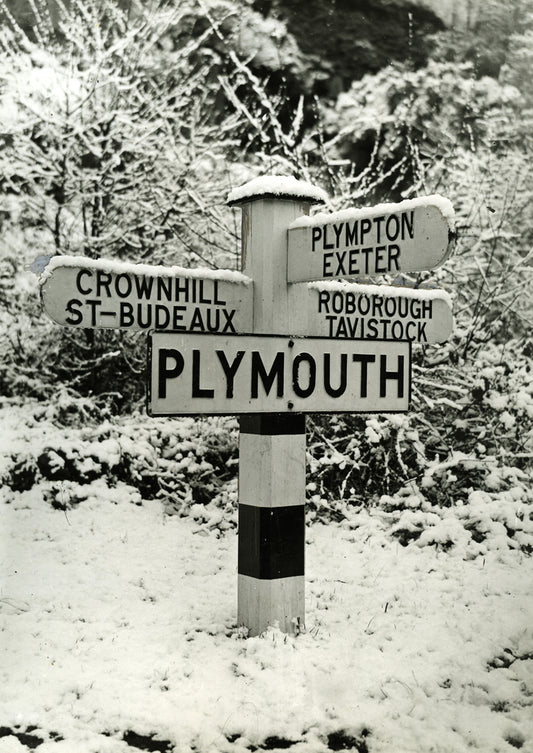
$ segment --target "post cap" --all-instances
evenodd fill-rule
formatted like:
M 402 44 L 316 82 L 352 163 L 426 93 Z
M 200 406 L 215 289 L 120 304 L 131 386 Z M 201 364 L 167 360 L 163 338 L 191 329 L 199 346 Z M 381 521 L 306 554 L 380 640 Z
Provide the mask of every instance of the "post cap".
M 328 197 L 324 190 L 309 183 L 297 179 L 291 176 L 270 175 L 258 177 L 231 191 L 227 200 L 228 205 L 232 206 L 259 199 L 270 198 L 285 200 L 301 200 L 311 203 L 324 203 Z

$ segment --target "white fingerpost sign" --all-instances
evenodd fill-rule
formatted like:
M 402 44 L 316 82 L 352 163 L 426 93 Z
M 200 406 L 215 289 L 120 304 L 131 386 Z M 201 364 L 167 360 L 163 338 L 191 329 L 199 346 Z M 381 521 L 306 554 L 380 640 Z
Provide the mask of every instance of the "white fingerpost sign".
M 211 332 L 232 333 L 249 331 L 252 319 L 252 282 L 240 273 L 227 270 L 193 269 L 136 264 L 107 260 L 94 260 L 82 257 L 56 256 L 51 259 L 40 279 L 43 306 L 48 315 L 59 324 L 84 328 L 113 328 L 137 330 L 167 330 L 187 332 Z
M 438 195 L 433 195 L 404 201 L 396 204 L 383 204 L 371 208 L 343 210 L 335 213 L 298 218 L 289 228 L 288 263 L 288 282 L 341 278 L 362 278 L 379 275 L 430 270 L 441 264 L 451 252 L 454 240 L 453 209 L 450 201 Z
M 373 340 L 404 340 L 421 343 L 438 343 L 446 341 L 452 332 L 453 324 L 451 297 L 445 291 L 437 289 L 422 290 L 384 285 L 370 285 L 336 280 L 309 283 L 306 304 L 306 333 L 311 336 Z

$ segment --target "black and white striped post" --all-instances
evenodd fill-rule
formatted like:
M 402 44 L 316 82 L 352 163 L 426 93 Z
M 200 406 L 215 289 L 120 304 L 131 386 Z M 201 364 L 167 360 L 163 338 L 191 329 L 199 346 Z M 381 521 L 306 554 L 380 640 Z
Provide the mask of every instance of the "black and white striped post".
M 296 634 L 303 630 L 305 610 L 304 599 L 305 588 L 304 567 L 305 532 L 305 415 L 257 414 L 240 418 L 238 573 L 238 623 L 249 628 L 249 635 L 257 635 L 276 622 L 282 631 Z
M 297 634 L 304 629 L 305 615 L 304 557 L 305 541 L 305 415 L 288 413 L 243 414 L 240 420 L 238 571 L 238 623 L 248 628 L 250 636 L 259 634 L 276 623 L 283 632 Z M 242 270 L 254 283 L 253 334 L 286 334 L 297 330 L 294 320 L 303 309 L 298 300 L 298 287 L 287 284 L 287 260 L 288 226 L 297 218 L 309 213 L 310 206 L 325 197 L 318 189 L 295 180 L 293 185 L 285 183 L 283 193 L 269 192 L 268 182 L 261 180 L 254 191 L 254 181 L 245 186 L 243 193 L 228 201 L 242 207 Z

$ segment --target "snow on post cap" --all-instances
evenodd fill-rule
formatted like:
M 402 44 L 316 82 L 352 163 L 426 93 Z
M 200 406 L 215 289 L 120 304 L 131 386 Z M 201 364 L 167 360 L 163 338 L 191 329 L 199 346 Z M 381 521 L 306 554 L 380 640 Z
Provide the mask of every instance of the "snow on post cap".
M 254 199 L 268 198 L 291 199 L 295 200 L 300 199 L 307 200 L 313 203 L 320 203 L 327 200 L 327 195 L 325 191 L 318 187 L 290 176 L 271 175 L 258 177 L 231 191 L 227 201 L 229 205 L 241 203 Z

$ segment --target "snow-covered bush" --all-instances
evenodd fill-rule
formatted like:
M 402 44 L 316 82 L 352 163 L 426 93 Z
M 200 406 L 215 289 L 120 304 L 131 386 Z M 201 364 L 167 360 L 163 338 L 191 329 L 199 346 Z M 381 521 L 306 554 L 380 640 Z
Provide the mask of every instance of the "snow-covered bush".
M 108 486 L 125 485 L 136 490 L 138 500 L 160 499 L 169 514 L 190 515 L 204 522 L 209 521 L 222 530 L 236 524 L 237 425 L 235 420 L 211 418 L 199 421 L 189 418 L 172 420 L 152 419 L 137 415 L 115 420 L 105 405 L 99 407 L 91 400 L 63 391 L 47 404 L 34 402 L 22 404 L 13 401 L 10 406 L 3 409 L 3 423 L 13 439 L 0 455 L 0 485 L 4 490 L 4 498 L 9 502 L 13 493 L 24 492 L 40 484 L 46 501 L 58 509 L 66 509 L 81 503 L 90 493 L 90 486 L 94 481 L 105 482 Z
M 474 151 L 484 145 L 495 144 L 504 138 L 508 147 L 514 124 L 522 104 L 520 90 L 508 84 L 503 85 L 491 78 L 475 79 L 473 65 L 430 61 L 426 67 L 415 71 L 404 65 L 391 65 L 374 75 L 366 75 L 359 81 L 354 81 L 348 91 L 340 94 L 334 107 L 323 107 L 324 130 L 328 136 L 327 147 L 349 162 L 351 170 L 346 179 L 353 198 L 364 199 L 389 197 L 393 200 L 422 189 L 428 171 L 441 166 L 463 150 Z
M 0 292 L 2 353 L 0 368 L 0 388 L 5 395 L 46 396 L 62 382 L 84 394 L 112 393 L 117 406 L 136 406 L 143 393 L 144 337 L 128 333 L 61 330 L 40 320 L 35 285 L 22 278 L 37 255 L 69 254 L 188 266 L 236 268 L 239 264 L 238 217 L 224 202 L 231 187 L 272 168 L 271 159 L 278 159 L 280 171 L 295 172 L 301 155 L 296 148 L 303 108 L 286 131 L 279 118 L 284 96 L 273 94 L 253 72 L 249 57 L 271 60 L 273 40 L 268 36 L 275 26 L 280 45 L 284 24 L 264 20 L 244 3 L 241 15 L 233 3 L 189 0 L 172 5 L 156 2 L 138 5 L 131 14 L 113 2 L 76 2 L 58 5 L 54 19 L 35 9 L 38 21 L 30 31 L 21 29 L 5 5 L 0 7 L 4 24 L 0 32 L 0 115 L 3 124 L 0 139 L 0 185 L 2 238 Z M 282 56 L 288 66 L 299 64 L 293 42 L 287 37 Z M 243 163 L 256 138 L 262 145 L 247 168 Z M 20 287 L 15 295 L 12 290 L 14 277 Z
M 424 399 L 432 401 L 433 424 L 420 411 L 402 416 L 309 418 L 308 422 L 307 521 L 334 522 L 364 532 L 370 524 L 403 545 L 434 546 L 441 550 L 456 549 L 469 557 L 483 556 L 489 549 L 515 549 L 529 555 L 533 552 L 533 496 L 531 460 L 533 453 L 533 379 L 525 361 L 510 373 L 485 359 L 476 363 L 479 380 L 473 374 L 461 393 L 447 391 L 445 383 L 451 372 L 436 372 L 434 385 L 425 385 Z M 44 503 L 64 512 L 91 499 L 99 487 L 126 489 L 136 504 L 159 499 L 168 515 L 191 516 L 203 528 L 222 533 L 237 526 L 237 478 L 238 460 L 237 421 L 225 418 L 148 419 L 141 414 L 116 419 L 103 404 L 100 408 L 91 400 L 63 392 L 46 403 L 9 401 L 0 410 L 2 423 L 9 439 L 0 455 L 0 485 L 3 501 L 10 503 L 36 487 L 42 494 Z M 502 424 L 511 430 L 520 424 L 520 431 L 501 432 Z M 476 402 L 471 400 L 472 392 L 481 390 Z
M 517 504 L 515 528 L 508 524 L 505 535 L 512 538 L 515 531 L 528 531 L 520 547 L 529 552 L 533 541 L 528 538 L 533 499 L 533 372 L 530 353 L 516 340 L 503 346 L 487 345 L 473 361 L 463 360 L 457 367 L 444 363 L 433 366 L 415 367 L 413 409 L 409 414 L 397 416 L 338 416 L 331 419 L 316 417 L 309 424 L 308 457 L 308 502 L 312 516 L 321 520 L 350 518 L 354 511 L 366 507 L 383 509 L 394 523 L 394 532 L 403 544 L 418 540 L 428 525 L 436 525 L 442 518 L 458 519 L 473 540 L 484 541 L 489 530 L 470 510 L 471 499 L 492 500 L 486 514 L 493 521 L 507 515 L 507 499 Z M 502 513 L 496 517 L 497 500 L 502 500 Z M 429 534 L 421 540 L 430 544 Z M 466 504 L 469 510 L 460 512 Z
M 225 204 L 237 116 L 227 114 L 217 122 L 213 115 L 219 87 L 210 79 L 211 63 L 204 35 L 176 39 L 197 3 L 181 3 L 175 11 L 159 3 L 140 6 L 131 16 L 110 0 L 102 3 L 75 2 L 59 7 L 55 28 L 44 13 L 30 34 L 23 31 L 3 6 L 4 22 L 0 35 L 0 114 L 2 121 L 0 160 L 0 195 L 2 199 L 2 264 L 6 271 L 0 281 L 2 356 L 0 383 L 2 394 L 44 396 L 63 382 L 85 394 L 105 392 L 117 393 L 119 404 L 135 405 L 141 395 L 144 349 L 138 336 L 114 332 L 70 332 L 44 322 L 38 308 L 37 288 L 24 272 L 36 256 L 65 253 L 172 264 L 236 267 L 237 244 L 233 216 Z
M 0 40 L 2 48 L 0 109 L 3 117 L 2 194 L 13 197 L 9 211 L 18 226 L 42 229 L 38 251 L 153 260 L 158 263 L 206 257 L 206 242 L 210 242 L 210 263 L 217 264 L 217 255 L 230 264 L 237 245 L 227 222 L 220 221 L 224 203 L 217 190 L 221 175 L 226 182 L 235 121 L 230 118 L 215 124 L 212 115 L 218 88 L 210 81 L 210 61 L 202 46 L 203 36 L 175 45 L 172 37 L 190 12 L 189 2 L 174 10 L 148 3 L 131 16 L 108 0 L 102 3 L 75 3 L 60 12 L 59 31 L 48 28 L 44 22 L 35 27 L 37 38 L 32 40 L 14 24 L 3 28 Z

